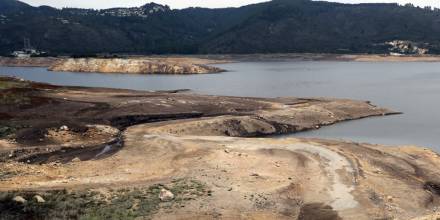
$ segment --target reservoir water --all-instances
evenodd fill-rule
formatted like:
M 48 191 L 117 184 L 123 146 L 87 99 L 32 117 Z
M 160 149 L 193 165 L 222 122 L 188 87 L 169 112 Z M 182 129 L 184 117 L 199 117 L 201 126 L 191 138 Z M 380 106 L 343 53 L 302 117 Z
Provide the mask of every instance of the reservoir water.
M 440 63 L 412 62 L 408 63 L 398 62 L 353 62 L 314 61 L 296 62 L 262 62 L 234 63 L 215 65 L 229 71 L 225 73 L 217 74 L 180 76 L 172 75 L 142 75 L 50 72 L 42 68 L 0 67 L 0 75 L 12 75 L 31 80 L 63 85 L 106 87 L 148 90 L 190 89 L 194 92 L 206 94 L 221 95 L 264 97 L 294 96 L 299 97 L 331 97 L 369 100 L 380 106 L 403 112 L 404 114 L 394 116 L 371 118 L 341 123 L 318 130 L 294 134 L 294 136 L 349 140 L 379 144 L 398 145 L 416 145 L 430 147 L 440 153 Z

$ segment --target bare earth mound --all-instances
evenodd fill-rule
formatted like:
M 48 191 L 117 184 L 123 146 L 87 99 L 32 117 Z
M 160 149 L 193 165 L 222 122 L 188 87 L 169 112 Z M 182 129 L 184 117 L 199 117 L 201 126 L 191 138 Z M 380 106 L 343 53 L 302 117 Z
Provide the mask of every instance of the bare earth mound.
M 440 156 L 427 149 L 407 146 L 393 147 L 314 139 L 278 138 L 256 138 L 261 136 L 301 131 L 353 119 L 391 114 L 395 112 L 372 105 L 368 102 L 336 99 L 320 99 L 280 98 L 272 99 L 208 96 L 173 91 L 165 92 L 143 92 L 126 90 L 62 87 L 35 83 L 3 77 L 0 81 L 1 96 L 0 115 L 1 134 L 0 145 L 0 211 L 5 219 L 27 219 L 31 217 L 75 219 L 80 218 L 119 219 L 295 219 L 428 219 L 436 215 L 440 199 Z

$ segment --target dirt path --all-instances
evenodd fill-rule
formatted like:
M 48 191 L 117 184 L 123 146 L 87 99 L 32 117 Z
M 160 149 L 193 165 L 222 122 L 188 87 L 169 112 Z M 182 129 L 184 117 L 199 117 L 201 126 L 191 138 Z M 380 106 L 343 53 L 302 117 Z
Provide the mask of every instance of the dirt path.
M 302 143 L 288 144 L 289 141 L 285 141 L 286 144 L 271 143 L 266 140 L 254 140 L 217 136 L 183 136 L 161 135 L 147 135 L 149 134 L 143 136 L 146 143 L 150 139 L 158 139 L 168 141 L 173 143 L 182 144 L 189 141 L 194 142 L 206 141 L 213 142 L 219 145 L 227 143 L 227 148 L 237 150 L 252 150 L 254 151 L 268 149 L 274 149 L 285 150 L 302 154 L 306 153 L 315 157 L 319 157 L 319 161 L 327 174 L 328 181 L 332 183 L 331 187 L 329 187 L 330 205 L 336 210 L 340 211 L 354 208 L 359 205 L 351 193 L 354 189 L 353 185 L 355 180 L 353 165 L 343 156 L 317 143 Z M 340 174 L 343 173 L 354 181 L 350 183 L 344 183 L 341 179 Z M 347 179 L 347 176 L 342 177 Z

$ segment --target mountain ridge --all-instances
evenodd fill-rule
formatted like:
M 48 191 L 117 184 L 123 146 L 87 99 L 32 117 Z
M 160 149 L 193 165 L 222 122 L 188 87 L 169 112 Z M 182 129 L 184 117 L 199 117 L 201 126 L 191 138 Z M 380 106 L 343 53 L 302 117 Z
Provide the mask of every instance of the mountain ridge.
M 22 47 L 24 38 L 29 38 L 36 48 L 56 54 L 130 53 L 135 54 L 159 54 L 180 53 L 185 54 L 208 53 L 283 53 L 300 52 L 325 53 L 388 53 L 390 49 L 389 41 L 409 42 L 411 47 L 426 47 L 429 53 L 439 53 L 440 35 L 440 13 L 438 9 L 425 9 L 409 5 L 403 6 L 393 3 L 348 4 L 321 1 L 299 0 L 276 0 L 234 8 L 209 9 L 203 8 L 170 9 L 169 6 L 153 3 L 148 3 L 138 7 L 101 9 L 103 10 L 68 8 L 58 9 L 47 6 L 33 7 L 14 0 L 0 0 L 0 54 L 6 55 Z

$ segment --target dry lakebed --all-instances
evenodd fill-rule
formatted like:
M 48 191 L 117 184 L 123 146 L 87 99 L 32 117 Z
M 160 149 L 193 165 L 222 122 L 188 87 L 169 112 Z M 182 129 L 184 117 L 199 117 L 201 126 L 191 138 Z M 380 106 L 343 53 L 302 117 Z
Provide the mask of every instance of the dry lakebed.
M 291 133 L 328 126 L 342 121 L 394 114 L 398 112 L 378 107 L 366 101 L 322 98 L 255 98 L 200 95 L 178 90 L 151 92 L 115 89 L 59 86 L 28 81 L 16 78 L 2 77 L 0 81 L 0 199 L 1 219 L 179 219 L 436 219 L 440 198 L 439 170 L 440 156 L 429 149 L 407 146 L 393 147 L 349 142 L 298 138 L 275 138 L 274 135 Z

